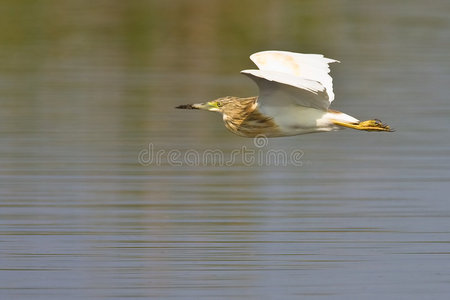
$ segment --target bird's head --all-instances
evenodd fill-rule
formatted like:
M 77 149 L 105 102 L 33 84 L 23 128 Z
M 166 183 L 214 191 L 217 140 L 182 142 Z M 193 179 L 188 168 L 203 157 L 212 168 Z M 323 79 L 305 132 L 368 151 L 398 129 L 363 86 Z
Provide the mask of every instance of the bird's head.
M 225 115 L 233 115 L 237 112 L 241 112 L 243 104 L 241 98 L 230 96 L 226 96 L 218 99 L 203 103 L 191 104 L 177 106 L 176 108 L 181 109 L 198 109 L 212 111 L 219 112 Z

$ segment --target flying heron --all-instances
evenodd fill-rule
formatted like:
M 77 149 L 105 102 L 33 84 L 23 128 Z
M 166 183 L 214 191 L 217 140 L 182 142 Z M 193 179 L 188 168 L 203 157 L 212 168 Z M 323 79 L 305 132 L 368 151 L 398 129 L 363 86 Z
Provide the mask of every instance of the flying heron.
M 218 112 L 222 113 L 226 128 L 237 135 L 245 137 L 253 137 L 261 135 L 268 137 L 275 137 L 290 136 L 311 133 L 333 131 L 346 128 L 369 131 L 393 131 L 389 126 L 376 119 L 361 121 L 347 114 L 328 108 L 334 99 L 332 78 L 329 74 L 330 70 L 329 64 L 340 61 L 327 58 L 319 54 L 306 54 L 283 51 L 263 51 L 251 55 L 250 58 L 260 70 L 244 70 L 240 72 L 251 78 L 259 86 L 259 96 L 242 98 L 232 96 L 228 96 L 204 103 L 182 105 L 175 107 L 181 109 L 198 109 Z

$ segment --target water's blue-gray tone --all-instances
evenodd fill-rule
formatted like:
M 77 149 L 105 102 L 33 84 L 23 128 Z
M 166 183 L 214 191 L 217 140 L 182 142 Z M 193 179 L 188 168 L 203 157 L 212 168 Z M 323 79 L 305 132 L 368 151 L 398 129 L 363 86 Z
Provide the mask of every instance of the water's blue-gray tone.
M 450 292 L 450 12 L 448 1 L 367 1 L 69 1 L 6 1 L 2 2 L 0 44 L 0 299 L 440 299 L 447 299 Z M 256 94 L 255 84 L 237 72 L 253 66 L 247 56 L 264 49 L 281 49 L 299 52 L 319 52 L 343 62 L 333 66 L 336 100 L 332 107 L 362 119 L 377 117 L 398 130 L 394 133 L 370 133 L 351 130 L 257 141 L 238 137 L 226 131 L 218 114 L 172 109 L 177 105 L 213 99 L 224 95 L 249 96 Z M 287 156 L 289 161 L 275 163 L 267 154 L 274 149 Z M 244 161 L 243 152 L 248 150 L 253 161 Z M 239 153 L 232 162 L 232 153 Z

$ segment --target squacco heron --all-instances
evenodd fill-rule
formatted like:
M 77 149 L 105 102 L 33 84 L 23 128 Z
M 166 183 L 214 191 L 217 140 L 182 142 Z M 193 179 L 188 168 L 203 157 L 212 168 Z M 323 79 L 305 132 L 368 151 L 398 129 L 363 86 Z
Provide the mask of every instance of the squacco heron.
M 265 51 L 252 54 L 250 58 L 260 70 L 244 70 L 240 72 L 246 75 L 256 82 L 259 88 L 259 96 L 243 98 L 230 96 L 220 98 L 204 103 L 182 105 L 175 107 L 181 109 L 198 109 L 218 112 L 222 113 L 226 128 L 237 135 L 245 137 L 254 137 L 260 135 L 268 137 L 275 137 L 290 136 L 311 133 L 333 131 L 346 128 L 369 131 L 393 131 L 389 126 L 376 119 L 361 121 L 347 114 L 328 108 L 334 99 L 332 78 L 329 74 L 330 70 L 329 63 L 339 62 L 319 54 L 305 54 L 282 51 Z

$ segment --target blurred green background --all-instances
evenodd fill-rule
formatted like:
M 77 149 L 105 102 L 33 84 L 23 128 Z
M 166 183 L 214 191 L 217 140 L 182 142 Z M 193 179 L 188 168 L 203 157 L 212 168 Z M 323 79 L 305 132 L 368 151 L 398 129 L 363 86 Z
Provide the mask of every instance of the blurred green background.
M 450 275 L 448 265 L 449 222 L 448 185 L 450 181 L 450 105 L 448 87 L 450 80 L 450 8 L 447 0 L 316 1 L 196 0 L 141 1 L 97 0 L 1 0 L 0 8 L 0 295 L 2 299 L 151 298 L 210 299 L 297 299 L 302 296 L 372 299 L 448 298 Z M 336 99 L 332 107 L 361 119 L 379 118 L 398 130 L 391 134 L 347 131 L 271 139 L 266 149 L 302 150 L 302 166 L 221 166 L 201 165 L 176 167 L 166 162 L 145 166 L 138 163 L 138 153 L 152 143 L 157 151 L 221 149 L 226 155 L 243 146 L 255 149 L 253 141 L 228 133 L 217 114 L 173 109 L 176 105 L 209 100 L 227 95 L 256 96 L 256 86 L 238 71 L 254 67 L 248 56 L 254 52 L 272 49 L 324 54 L 343 63 L 331 66 Z

